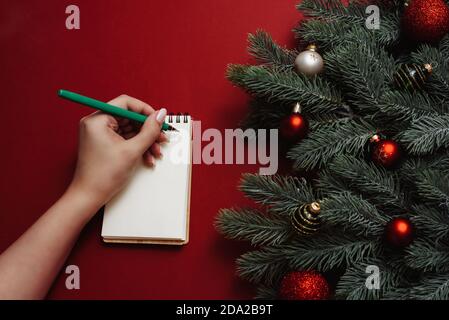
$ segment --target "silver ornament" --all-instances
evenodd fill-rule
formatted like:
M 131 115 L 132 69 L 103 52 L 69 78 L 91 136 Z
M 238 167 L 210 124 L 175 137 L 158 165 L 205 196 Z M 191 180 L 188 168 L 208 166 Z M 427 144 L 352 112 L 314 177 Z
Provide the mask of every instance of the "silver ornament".
M 316 45 L 309 45 L 306 51 L 301 52 L 295 59 L 295 65 L 297 72 L 304 74 L 308 76 L 312 76 L 321 73 L 324 67 L 324 61 L 320 54 L 316 50 Z

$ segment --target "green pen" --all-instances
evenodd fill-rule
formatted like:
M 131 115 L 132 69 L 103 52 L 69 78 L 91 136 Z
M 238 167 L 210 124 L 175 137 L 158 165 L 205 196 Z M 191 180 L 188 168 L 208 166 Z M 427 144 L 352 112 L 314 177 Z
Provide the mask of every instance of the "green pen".
M 82 95 L 62 89 L 58 91 L 58 96 L 59 96 L 68 100 L 79 103 L 84 105 L 104 112 L 112 115 L 136 121 L 142 123 L 144 123 L 148 116 L 117 107 Z M 164 122 L 162 126 L 162 131 L 177 131 L 175 128 Z

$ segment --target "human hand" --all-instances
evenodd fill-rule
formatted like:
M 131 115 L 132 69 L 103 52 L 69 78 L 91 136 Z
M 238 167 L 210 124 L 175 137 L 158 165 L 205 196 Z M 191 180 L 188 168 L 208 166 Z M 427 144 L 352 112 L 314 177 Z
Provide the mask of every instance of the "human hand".
M 142 156 L 145 163 L 150 166 L 154 165 L 155 158 L 161 157 L 160 143 L 167 142 L 167 137 L 160 131 L 167 112 L 164 108 L 156 111 L 149 105 L 137 99 L 125 95 L 121 95 L 107 103 L 149 116 L 144 124 L 140 127 L 127 119 L 116 118 L 110 115 L 100 112 L 96 112 L 80 119 L 78 160 L 74 177 L 70 189 L 75 190 L 102 205 L 106 203 L 116 193 L 122 188 L 131 175 Z

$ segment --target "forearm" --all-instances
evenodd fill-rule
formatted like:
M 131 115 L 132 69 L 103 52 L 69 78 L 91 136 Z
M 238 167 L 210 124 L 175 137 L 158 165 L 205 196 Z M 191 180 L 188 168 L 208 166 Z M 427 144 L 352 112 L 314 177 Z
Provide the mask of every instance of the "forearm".
M 44 298 L 54 279 L 59 271 L 83 227 L 98 210 L 102 204 L 90 198 L 88 194 L 71 187 L 46 213 L 0 256 L 0 299 L 39 299 Z

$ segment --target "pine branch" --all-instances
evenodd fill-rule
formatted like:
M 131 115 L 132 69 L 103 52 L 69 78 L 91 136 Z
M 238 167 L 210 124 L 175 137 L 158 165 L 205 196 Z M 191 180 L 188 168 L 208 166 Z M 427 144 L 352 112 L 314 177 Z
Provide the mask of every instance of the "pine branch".
M 262 283 L 272 285 L 279 282 L 281 277 L 283 276 L 288 269 L 288 265 L 284 255 L 278 247 L 266 247 L 266 248 L 259 250 L 248 252 L 242 255 L 237 261 L 237 272 L 242 278 L 254 283 Z
M 342 154 L 351 154 L 355 156 L 360 156 L 367 142 L 377 131 L 373 126 L 365 121 L 359 119 L 357 120 L 349 120 L 345 122 L 339 122 L 328 124 L 324 124 L 313 131 L 309 134 L 308 138 L 295 146 L 288 152 L 288 158 L 295 160 L 294 167 L 297 169 L 304 169 L 309 170 L 317 168 L 321 168 L 329 162 L 334 156 Z
M 396 183 L 397 177 L 394 173 L 387 172 L 384 168 L 365 161 L 352 156 L 338 156 L 329 165 L 330 172 L 344 180 L 347 189 L 363 194 L 365 198 L 379 205 L 386 206 L 404 207 L 404 197 Z
M 335 229 L 323 230 L 312 238 L 307 238 L 296 241 L 284 247 L 282 251 L 284 255 L 290 262 L 291 269 L 315 269 L 319 271 L 327 271 L 346 266 L 357 264 L 366 259 L 375 258 L 381 255 L 382 249 L 382 245 L 378 242 L 358 237 L 354 237 L 347 234 L 343 234 Z
M 428 202 L 433 203 L 438 206 L 442 204 L 447 206 L 449 203 L 449 177 L 443 174 L 437 170 L 424 170 L 417 173 L 416 176 L 416 181 L 415 183 L 418 194 Z
M 353 41 L 344 45 L 339 46 L 325 55 L 326 65 L 326 70 L 334 80 L 339 82 L 343 89 L 344 94 L 351 106 L 356 106 L 356 108 L 365 114 L 379 111 L 381 103 L 381 96 L 391 81 L 394 68 L 394 60 L 382 49 L 378 47 L 372 36 L 368 36 L 363 42 Z
M 248 39 L 249 41 L 249 46 L 248 50 L 250 54 L 254 56 L 256 59 L 265 64 L 277 66 L 282 68 L 291 69 L 293 68 L 295 59 L 298 53 L 293 50 L 289 50 L 285 48 L 280 46 L 274 42 L 270 35 L 265 32 L 259 29 L 255 34 L 250 34 Z
M 397 123 L 400 122 L 404 122 L 404 125 L 408 126 L 410 121 L 417 121 L 424 116 L 429 116 L 436 117 L 448 112 L 442 107 L 441 103 L 431 96 L 424 92 L 411 93 L 404 91 L 386 91 L 381 97 L 380 109 L 383 113 L 378 116 L 378 121 L 388 121 Z
M 324 19 L 334 21 L 341 21 L 353 24 L 358 24 L 359 27 L 364 26 L 366 18 L 365 11 L 365 7 L 357 5 L 357 1 L 353 2 L 346 6 L 339 0 L 304 0 L 299 4 L 297 5 L 297 9 L 301 11 L 306 17 L 310 17 Z
M 393 268 L 378 260 L 371 260 L 362 262 L 347 269 L 344 275 L 339 280 L 336 290 L 336 295 L 343 297 L 348 300 L 377 300 L 382 299 L 386 292 L 394 290 L 402 281 L 402 276 L 397 269 Z M 371 288 L 373 289 L 368 289 L 366 285 L 366 280 L 369 275 L 366 271 L 368 265 L 371 265 L 379 267 L 380 275 L 379 274 L 380 285 L 379 289 Z
M 426 272 L 432 271 L 438 273 L 445 272 L 449 272 L 449 247 L 447 246 L 438 245 L 428 240 L 421 239 L 416 241 L 409 246 L 407 250 L 407 254 L 405 260 L 408 266 L 412 268 Z
M 283 243 L 288 240 L 292 233 L 291 226 L 287 220 L 274 215 L 267 215 L 255 209 L 242 209 L 238 210 L 234 209 L 221 209 L 215 223 L 216 229 L 228 238 L 233 239 L 250 241 L 252 245 L 277 245 Z
M 432 74 L 427 83 L 426 86 L 433 96 L 438 97 L 446 101 L 446 106 L 448 101 L 449 93 L 449 76 L 447 72 L 449 68 L 449 64 L 446 58 L 443 57 L 441 53 L 437 48 L 424 44 L 419 47 L 418 51 L 411 54 L 411 58 L 415 63 L 424 64 L 429 63 L 433 66 L 433 70 Z
M 312 15 L 310 16 L 318 19 L 308 19 L 294 29 L 296 38 L 304 40 L 309 43 L 317 43 L 322 50 L 328 50 L 337 46 L 348 44 L 355 41 L 357 42 L 362 38 L 372 37 L 379 46 L 391 47 L 399 41 L 400 33 L 400 14 L 399 10 L 388 8 L 385 5 L 381 6 L 381 25 L 379 30 L 370 30 L 365 27 L 366 15 L 364 11 L 368 5 L 365 2 L 360 4 L 352 7 L 348 7 L 351 12 L 354 7 L 357 15 L 348 17 L 346 14 L 340 15 L 335 19 Z M 325 9 L 327 15 L 333 15 Z M 350 21 L 354 18 L 357 22 Z M 338 6 L 342 5 L 339 2 Z
M 233 65 L 229 66 L 227 75 L 230 81 L 251 93 L 254 97 L 264 99 L 270 102 L 280 102 L 290 104 L 300 102 L 303 108 L 304 114 L 328 114 L 336 111 L 343 106 L 340 94 L 324 80 L 318 77 L 311 79 L 306 78 L 292 71 L 287 71 L 276 68 L 270 68 L 262 66 L 254 66 Z
M 376 207 L 360 197 L 351 194 L 347 192 L 340 192 L 342 193 L 333 195 L 321 202 L 322 208 L 320 215 L 324 222 L 331 224 L 338 228 L 341 228 L 344 232 L 349 231 L 358 236 L 371 237 L 380 237 L 384 231 L 384 226 L 387 222 L 387 219 L 377 211 Z
M 257 202 L 269 206 L 272 211 L 281 214 L 287 215 L 295 211 L 303 204 L 313 202 L 315 199 L 311 188 L 304 179 L 299 179 L 294 177 L 270 176 L 265 176 L 249 174 L 244 174 L 242 180 L 240 189 L 245 193 L 245 195 L 255 200 Z
M 318 198 L 322 199 L 328 196 L 340 194 L 343 190 L 348 190 L 346 183 L 339 177 L 332 173 L 327 169 L 325 169 L 320 172 L 319 177 L 316 181 L 316 186 L 318 190 L 317 195 Z
M 432 273 L 426 275 L 420 282 L 419 286 L 413 287 L 410 291 L 410 298 L 420 300 L 449 300 L 449 273 L 441 274 L 436 273 Z
M 392 9 L 384 6 L 381 9 L 381 24 L 379 30 L 372 30 L 375 34 L 376 39 L 380 46 L 391 47 L 395 45 L 399 42 L 401 29 L 400 24 L 400 10 L 394 8 Z
M 336 46 L 346 43 L 348 39 L 347 35 L 351 33 L 354 26 L 349 25 L 345 22 L 339 21 L 325 21 L 312 19 L 314 20 L 307 20 L 294 29 L 295 37 L 302 40 L 307 43 L 312 43 L 317 44 L 319 51 L 326 51 Z M 341 34 L 341 37 L 335 37 L 335 33 Z
M 447 208 L 435 208 L 422 205 L 413 206 L 413 210 L 411 214 L 411 219 L 416 228 L 420 231 L 422 237 L 439 241 L 445 238 L 449 235 L 449 212 Z
M 277 299 L 278 294 L 276 290 L 273 287 L 264 285 L 259 285 L 259 287 L 257 289 L 257 294 L 255 298 L 255 299 L 262 300 L 273 300 Z
M 422 117 L 412 123 L 410 128 L 399 134 L 398 137 L 402 144 L 404 144 L 409 152 L 415 155 L 423 155 L 436 152 L 440 148 L 445 148 L 449 146 L 449 115 L 445 115 L 438 117 L 429 117 L 431 116 Z

